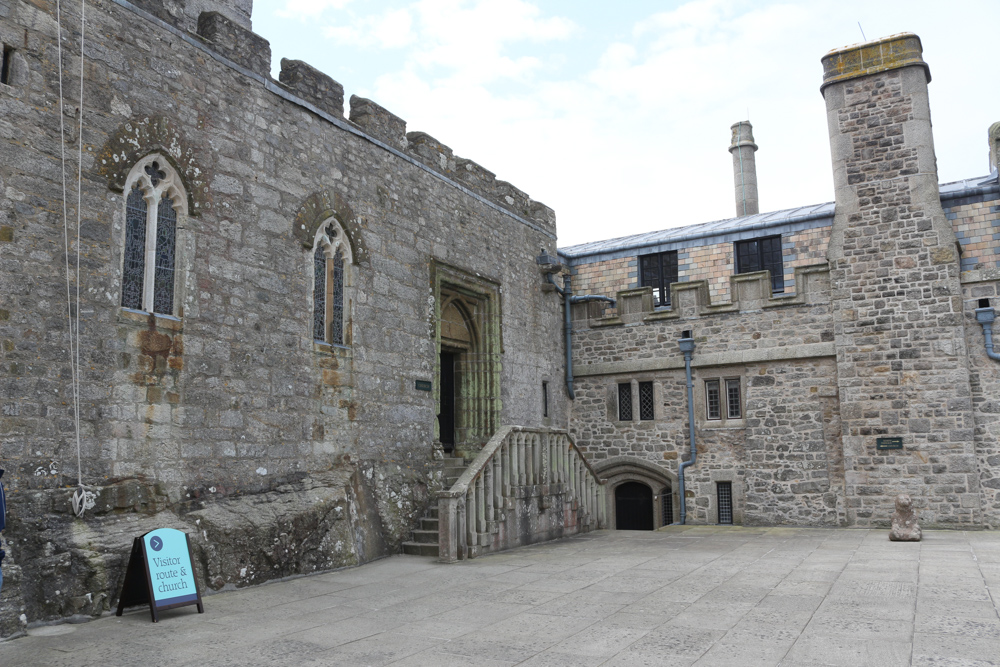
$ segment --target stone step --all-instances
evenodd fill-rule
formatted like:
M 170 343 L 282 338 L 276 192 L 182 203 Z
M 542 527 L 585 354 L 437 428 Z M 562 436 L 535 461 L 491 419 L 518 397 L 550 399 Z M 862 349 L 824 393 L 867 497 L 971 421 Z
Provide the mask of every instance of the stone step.
M 421 530 L 434 531 L 436 534 L 439 529 L 439 523 L 438 518 L 434 517 L 434 518 L 425 517 L 420 519 L 421 523 L 420 527 Z M 435 507 L 435 515 L 437 510 Z
M 426 544 L 433 544 L 437 545 L 439 535 L 437 530 L 424 530 L 418 529 L 412 531 L 413 541 L 417 543 Z
M 436 520 L 438 517 L 438 508 L 437 503 L 428 508 L 426 515 L 427 518 L 431 518 Z
M 402 545 L 404 554 L 410 555 L 438 557 L 439 555 L 438 543 L 431 544 L 414 542 L 404 542 Z

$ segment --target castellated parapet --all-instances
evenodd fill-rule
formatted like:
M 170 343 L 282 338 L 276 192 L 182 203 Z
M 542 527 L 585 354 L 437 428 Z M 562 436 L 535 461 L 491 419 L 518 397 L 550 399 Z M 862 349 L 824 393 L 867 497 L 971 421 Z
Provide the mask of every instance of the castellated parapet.
M 21 614 L 32 622 L 100 614 L 114 606 L 133 537 L 153 528 L 171 526 L 190 533 L 196 567 L 207 590 L 357 564 L 395 553 L 444 482 L 441 463 L 431 457 L 439 433 L 442 309 L 466 314 L 467 335 L 453 355 L 477 353 L 477 386 L 458 383 L 457 427 L 469 434 L 487 408 L 494 423 L 566 428 L 568 398 L 553 390 L 542 413 L 543 382 L 554 383 L 563 374 L 558 296 L 542 291 L 535 258 L 539 248 L 556 245 L 553 212 L 437 142 L 407 139 L 404 121 L 372 102 L 355 97 L 347 119 L 339 83 L 301 61 L 284 61 L 278 82 L 271 78 L 270 45 L 249 30 L 250 2 L 88 2 L 84 81 L 80 320 L 82 478 L 77 474 L 63 272 L 56 24 L 52 3 L 0 2 L 0 42 L 16 35 L 10 78 L 0 86 L 0 243 L 4 290 L 0 295 L 0 453 L 9 502 L 0 637 L 19 631 Z M 88 486 L 93 504 L 81 520 L 72 516 L 69 499 L 78 480 Z M 161 229 L 174 234 L 173 256 L 141 255 Z M 67 86 L 67 136 L 77 137 L 76 84 Z M 141 282 L 126 276 L 126 248 L 139 248 Z M 63 28 L 64 58 L 79 54 L 79 34 Z M 125 307 L 125 282 L 138 287 L 138 300 Z M 151 286 L 173 294 L 161 307 Z M 483 444 L 471 435 L 457 445 L 472 449 Z M 75 160 L 70 195 L 75 206 Z

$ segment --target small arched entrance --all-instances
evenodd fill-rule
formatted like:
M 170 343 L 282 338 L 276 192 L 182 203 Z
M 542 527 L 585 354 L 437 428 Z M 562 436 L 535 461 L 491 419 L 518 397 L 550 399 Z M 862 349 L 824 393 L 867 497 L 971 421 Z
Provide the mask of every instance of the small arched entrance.
M 616 487 L 615 496 L 616 529 L 621 530 L 654 530 L 653 509 L 653 491 L 648 485 L 638 482 L 626 482 Z

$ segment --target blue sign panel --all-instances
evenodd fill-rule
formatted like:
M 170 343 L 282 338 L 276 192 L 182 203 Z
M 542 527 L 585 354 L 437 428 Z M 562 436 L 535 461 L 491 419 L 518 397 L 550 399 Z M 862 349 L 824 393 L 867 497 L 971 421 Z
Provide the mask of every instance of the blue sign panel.
M 151 531 L 143 536 L 153 606 L 161 608 L 195 602 L 199 599 L 190 558 L 186 533 L 174 529 L 164 528 Z

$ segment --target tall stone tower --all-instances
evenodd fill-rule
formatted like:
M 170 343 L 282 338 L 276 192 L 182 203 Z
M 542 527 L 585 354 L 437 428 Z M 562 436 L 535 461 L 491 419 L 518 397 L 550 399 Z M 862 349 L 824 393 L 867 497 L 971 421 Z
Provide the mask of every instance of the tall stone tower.
M 979 487 L 973 441 L 974 426 L 963 330 L 963 315 L 956 237 L 941 208 L 928 100 L 929 67 L 922 59 L 922 45 L 917 35 L 906 33 L 832 51 L 823 57 L 824 77 L 821 90 L 826 102 L 835 184 L 836 210 L 829 250 L 849 523 L 857 525 L 886 525 L 897 493 L 910 493 L 923 523 L 931 525 L 976 524 L 979 520 Z

